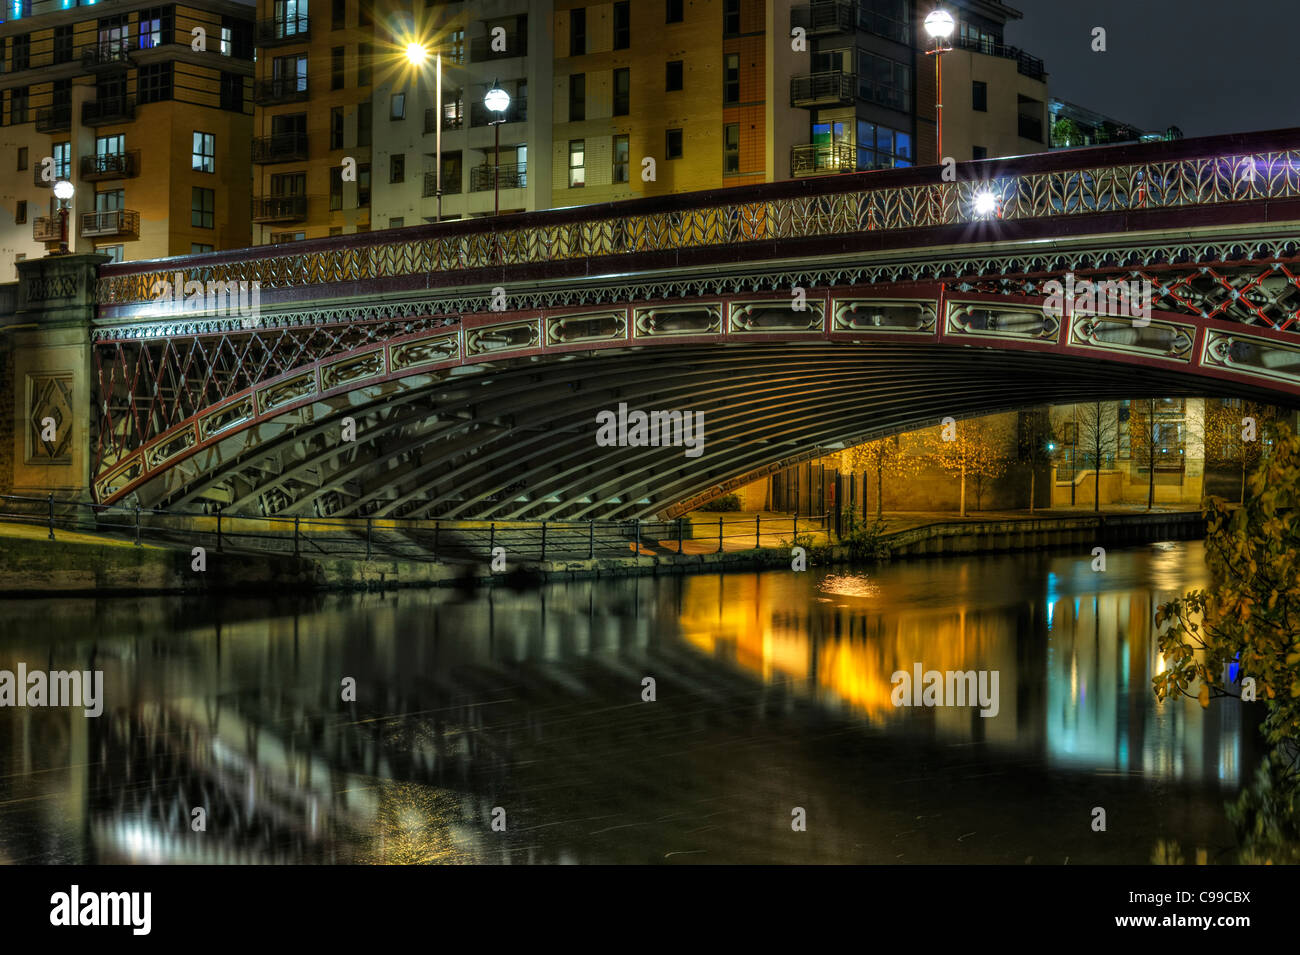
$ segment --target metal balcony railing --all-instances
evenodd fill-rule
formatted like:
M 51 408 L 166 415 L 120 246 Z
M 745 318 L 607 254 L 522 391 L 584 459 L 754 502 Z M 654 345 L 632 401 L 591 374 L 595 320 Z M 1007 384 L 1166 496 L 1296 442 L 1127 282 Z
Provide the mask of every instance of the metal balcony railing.
M 1045 76 L 1044 60 L 1032 56 L 1017 47 L 1000 44 L 976 37 L 965 37 L 955 36 L 952 40 L 954 47 L 994 56 L 1016 60 L 1018 72 L 1033 79 L 1042 80 Z
M 135 177 L 138 169 L 138 151 L 95 154 L 80 157 L 80 174 L 82 179 L 89 181 Z
M 464 119 L 463 106 L 463 101 L 456 101 L 455 110 L 444 110 L 442 121 L 442 129 L 446 131 L 462 128 Z M 435 133 L 437 129 L 437 114 L 435 108 L 426 108 L 424 122 L 424 131 L 426 135 Z
M 258 21 L 255 29 L 256 43 L 260 46 L 273 46 L 309 40 L 310 36 L 309 16 L 263 19 Z
M 36 130 L 43 133 L 66 132 L 70 130 L 72 113 L 71 104 L 45 108 L 37 110 L 35 124 Z
M 62 225 L 60 216 L 44 216 L 33 219 L 33 236 L 35 242 L 58 242 L 62 240 Z
M 252 141 L 252 159 L 254 163 L 263 164 L 306 160 L 308 155 L 308 140 L 306 132 L 293 132 L 276 134 L 260 137 L 255 137 Z
M 791 156 L 791 165 L 792 175 L 798 177 L 857 171 L 857 149 L 852 143 L 834 143 L 832 144 L 803 144 L 792 147 Z
M 497 121 L 499 115 L 481 103 L 472 103 L 471 108 L 471 127 L 481 127 Z M 527 99 L 519 97 L 514 97 L 505 113 L 504 123 L 523 122 L 527 120 Z
M 83 103 L 82 109 L 82 124 L 92 126 L 128 121 L 134 118 L 134 100 L 130 97 L 120 96 Z
M 837 105 L 851 105 L 854 101 L 855 75 L 841 70 L 833 70 L 824 72 L 794 75 L 791 79 L 791 106 L 796 107 L 811 107 Z
M 472 38 L 470 42 L 470 56 L 472 62 L 479 62 L 509 58 L 527 55 L 527 32 L 507 31 L 504 40 L 504 50 L 494 51 L 492 47 L 492 39 L 490 35 L 481 37 Z
M 512 164 L 501 164 L 499 168 L 499 189 L 523 188 L 527 187 L 527 177 L 526 164 L 510 163 Z M 471 179 L 470 188 L 471 192 L 488 191 L 494 189 L 494 166 L 490 164 L 485 164 L 471 168 Z
M 305 78 L 291 77 L 255 81 L 254 86 L 254 103 L 261 106 L 304 101 L 309 97 Z
M 80 217 L 80 229 L 82 237 L 139 237 L 139 213 L 131 210 L 111 210 L 83 213 Z
M 269 196 L 255 197 L 253 201 L 252 220 L 256 222 L 285 222 L 300 221 L 306 218 L 307 206 L 307 197 L 303 195 L 271 195 Z
M 450 177 L 444 174 L 442 186 L 443 195 L 461 195 L 462 187 L 461 177 L 458 172 Z M 423 197 L 434 197 L 437 193 L 436 172 L 424 172 L 423 189 L 422 193 Z
M 130 52 L 129 39 L 121 39 L 96 43 L 82 48 L 80 56 L 83 68 L 94 71 L 106 69 L 125 69 L 134 65 Z
M 808 35 L 820 35 L 838 32 L 852 32 L 856 27 L 857 19 L 856 14 L 857 4 L 848 0 L 814 0 L 814 2 L 793 7 L 791 11 L 791 27 L 804 29 Z

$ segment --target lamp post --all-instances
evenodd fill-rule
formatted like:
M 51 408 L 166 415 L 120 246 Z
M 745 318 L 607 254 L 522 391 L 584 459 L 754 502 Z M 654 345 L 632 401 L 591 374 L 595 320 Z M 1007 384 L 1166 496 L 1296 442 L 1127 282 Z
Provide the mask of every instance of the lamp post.
M 484 106 L 498 116 L 489 123 L 495 128 L 494 182 L 494 215 L 499 215 L 499 167 L 500 125 L 506 121 L 506 114 L 511 101 L 510 95 L 499 86 L 499 81 L 494 81 L 493 87 L 486 92 L 484 99 Z
M 955 24 L 952 15 L 941 8 L 937 8 L 925 17 L 924 26 L 925 30 L 934 41 L 934 49 L 927 51 L 927 55 L 934 55 L 936 67 L 936 163 L 943 163 L 942 140 L 942 86 L 941 55 L 952 50 L 948 42 L 954 32 Z
M 436 221 L 441 222 L 442 204 L 442 174 L 441 155 L 442 133 L 442 79 L 441 52 L 435 53 L 435 115 L 436 123 L 435 146 L 436 205 Z M 422 67 L 427 62 L 429 54 L 425 46 L 417 42 L 407 43 L 405 50 L 408 61 L 416 68 Z
M 53 187 L 53 192 L 59 203 L 59 210 L 61 229 L 59 254 L 68 254 L 68 226 L 69 204 L 75 192 L 75 188 L 69 180 L 58 180 Z

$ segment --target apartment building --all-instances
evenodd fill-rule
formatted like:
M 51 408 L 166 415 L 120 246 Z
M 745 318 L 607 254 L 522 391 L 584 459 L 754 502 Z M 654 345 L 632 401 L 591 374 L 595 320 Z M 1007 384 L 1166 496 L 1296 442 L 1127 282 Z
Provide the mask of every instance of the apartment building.
M 66 210 L 66 241 L 71 252 L 99 251 L 120 262 L 250 245 L 249 206 L 253 18 L 251 5 L 223 0 L 193 0 L 184 4 L 118 2 L 76 5 L 70 0 L 15 0 L 5 5 L 6 20 L 0 26 L 0 244 L 0 281 L 14 281 L 16 259 L 39 256 L 63 240 L 65 220 L 51 186 L 59 179 L 71 182 L 75 190 Z

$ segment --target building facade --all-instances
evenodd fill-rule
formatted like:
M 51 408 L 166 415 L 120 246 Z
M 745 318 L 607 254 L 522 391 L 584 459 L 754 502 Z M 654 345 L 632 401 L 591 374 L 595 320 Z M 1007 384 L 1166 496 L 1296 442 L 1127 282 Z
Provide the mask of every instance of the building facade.
M 69 0 L 17 1 L 5 6 L 10 19 L 0 24 L 0 93 L 3 97 L 3 123 L 0 133 L 0 271 L 0 282 L 16 279 L 15 261 L 39 256 L 64 240 L 65 215 L 51 188 L 59 179 L 73 183 L 75 191 L 66 208 L 66 241 L 70 251 L 107 253 L 116 261 L 149 259 L 250 245 L 249 208 L 253 19 L 251 6 L 222 0 L 194 0 L 186 4 L 121 3 L 73 7 Z

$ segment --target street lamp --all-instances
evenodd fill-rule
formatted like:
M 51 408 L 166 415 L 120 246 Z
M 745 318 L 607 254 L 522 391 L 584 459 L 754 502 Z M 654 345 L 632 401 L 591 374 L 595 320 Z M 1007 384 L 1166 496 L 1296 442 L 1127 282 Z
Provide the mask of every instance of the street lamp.
M 927 51 L 927 55 L 934 55 L 936 66 L 936 144 L 937 162 L 942 163 L 943 159 L 942 144 L 942 84 L 941 55 L 952 50 L 948 42 L 954 32 L 955 24 L 952 15 L 941 8 L 937 8 L 925 17 L 924 26 L 927 33 L 934 41 L 934 49 Z
M 59 211 L 61 226 L 59 254 L 68 254 L 68 224 L 69 204 L 75 192 L 75 188 L 69 180 L 58 180 L 53 187 L 53 192 L 59 203 Z
M 484 105 L 490 111 L 497 114 L 497 118 L 489 122 L 495 129 L 494 184 L 494 215 L 499 215 L 499 155 L 500 125 L 506 121 L 506 113 L 510 105 L 511 97 L 505 90 L 501 88 L 498 81 L 494 81 L 493 87 L 487 91 L 484 97 Z
M 442 81 L 441 52 L 435 54 L 435 110 L 436 126 L 435 149 L 436 201 L 436 221 L 441 222 L 442 204 L 442 173 L 441 152 L 442 130 Z M 413 67 L 420 68 L 428 61 L 429 52 L 423 44 L 413 41 L 404 48 L 406 57 Z

